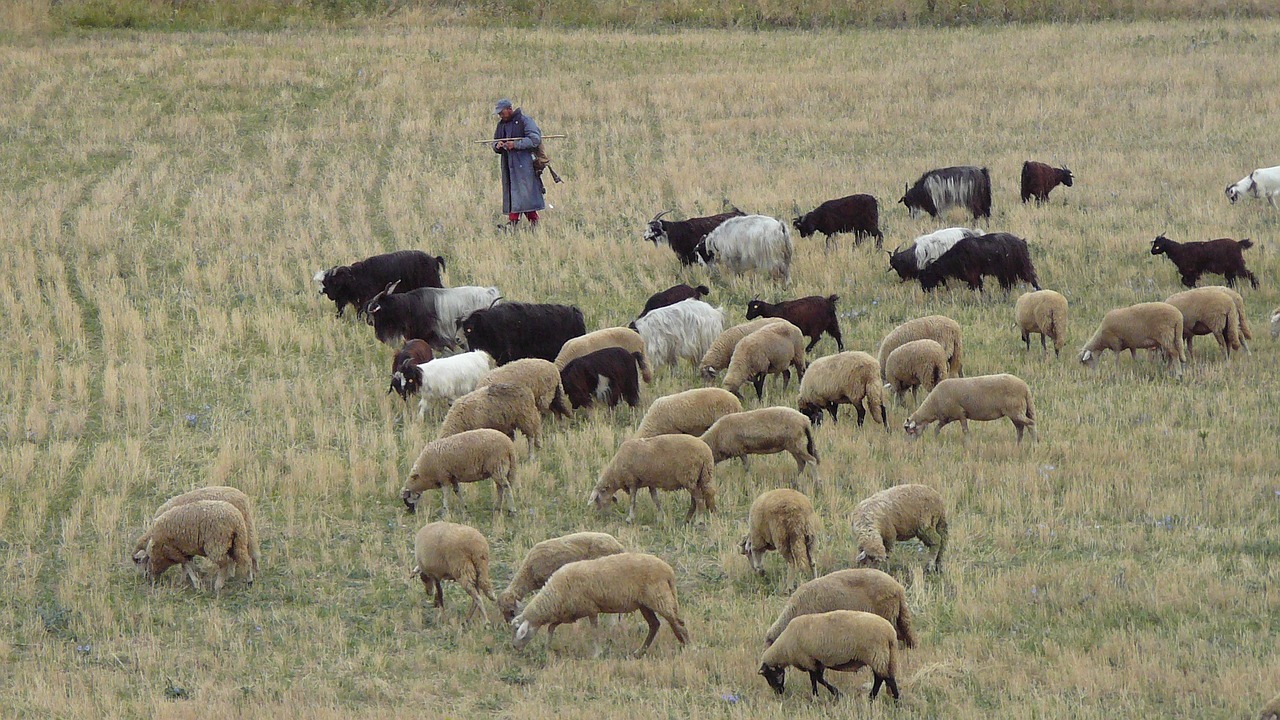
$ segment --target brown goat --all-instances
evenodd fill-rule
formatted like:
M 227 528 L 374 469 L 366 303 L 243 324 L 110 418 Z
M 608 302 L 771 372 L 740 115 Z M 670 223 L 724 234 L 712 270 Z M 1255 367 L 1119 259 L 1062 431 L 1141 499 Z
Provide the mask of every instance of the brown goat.
M 806 353 L 812 350 L 824 332 L 832 336 L 836 342 L 839 351 L 843 351 L 843 342 L 836 312 L 836 304 L 839 299 L 838 295 L 824 296 L 811 296 L 772 304 L 761 301 L 756 297 L 747 303 L 746 320 L 763 317 L 784 319 L 796 326 L 810 341 L 805 349 Z
M 1042 162 L 1032 161 L 1027 161 L 1023 163 L 1021 178 L 1021 199 L 1024 204 L 1034 197 L 1038 205 L 1048 201 L 1049 193 L 1060 184 L 1067 187 L 1073 187 L 1073 173 L 1067 167 L 1055 168 Z

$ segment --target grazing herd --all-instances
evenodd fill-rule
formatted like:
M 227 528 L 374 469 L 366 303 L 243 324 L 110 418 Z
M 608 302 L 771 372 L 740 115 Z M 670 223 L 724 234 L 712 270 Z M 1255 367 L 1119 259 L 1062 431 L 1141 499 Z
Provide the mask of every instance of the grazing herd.
M 439 491 L 445 514 L 463 510 L 461 485 L 493 481 L 493 512 L 515 512 L 520 463 L 515 433 L 525 435 L 530 459 L 563 420 L 598 405 L 641 407 L 641 383 L 652 385 L 655 371 L 685 377 L 680 359 L 689 360 L 703 386 L 656 398 L 598 475 L 585 504 L 609 513 L 620 491 L 628 494 L 627 522 L 635 522 L 638 496 L 647 488 L 659 522 L 666 522 L 659 493 L 688 492 L 687 522 L 717 511 L 717 465 L 737 458 L 750 473 L 750 455 L 788 453 L 812 487 L 819 481 L 820 454 L 814 430 L 826 414 L 836 423 L 839 405 L 852 405 L 860 427 L 867 417 L 890 431 L 887 391 L 905 408 L 907 392 L 925 394 L 901 425 L 909 440 L 954 422 L 1010 420 L 1020 444 L 1026 431 L 1037 439 L 1037 413 L 1028 383 L 1010 373 L 964 376 L 962 326 L 941 314 L 912 319 L 887 332 L 875 353 L 844 350 L 835 294 L 746 303 L 744 322 L 726 328 L 726 311 L 707 302 L 711 288 L 679 284 L 653 294 L 628 326 L 587 331 L 582 311 L 571 305 L 509 301 L 493 286 L 443 287 L 444 257 L 402 250 L 320 272 L 314 277 L 341 317 L 348 305 L 373 328 L 375 340 L 396 346 L 387 393 L 420 397 L 419 417 L 440 418 L 437 438 L 424 446 L 408 471 L 399 499 L 416 513 L 427 491 Z M 767 489 L 752 502 L 739 548 L 754 572 L 764 574 L 764 553 L 777 550 L 787 566 L 788 588 L 800 572 L 806 577 L 766 633 L 758 672 L 773 691 L 783 694 L 787 667 L 807 672 L 814 696 L 822 688 L 839 697 L 824 672 L 871 669 L 873 700 L 883 685 L 896 701 L 904 649 L 918 646 L 902 585 L 887 572 L 894 543 L 917 539 L 931 554 L 924 571 L 940 574 L 948 536 L 946 501 L 933 486 L 903 483 L 862 499 L 847 522 L 858 551 L 851 567 L 820 576 L 814 553 L 821 519 L 809 497 L 794 488 Z M 677 602 L 675 570 L 663 559 L 627 547 L 606 533 L 582 532 L 542 541 L 529 550 L 506 590 L 495 596 L 489 575 L 490 547 L 484 535 L 472 527 L 442 521 L 427 523 L 415 536 L 413 574 L 422 581 L 435 608 L 444 608 L 443 580 L 455 582 L 472 598 L 466 621 L 495 601 L 520 650 L 545 626 L 549 643 L 557 626 L 608 614 L 640 612 L 649 630 L 637 656 L 649 650 L 664 620 L 682 646 L 691 638 Z M 1252 339 L 1242 296 L 1231 288 L 1194 288 L 1205 272 L 1259 284 L 1242 259 L 1250 240 L 1178 243 L 1160 235 L 1150 253 L 1168 255 L 1190 291 L 1108 312 L 1081 351 L 1078 361 L 1092 368 L 1104 351 L 1154 349 L 1179 373 L 1196 335 L 1213 335 L 1226 357 Z M 1062 293 L 1042 289 L 1026 240 L 1007 233 L 956 227 L 931 232 L 889 253 L 890 270 L 930 291 L 954 279 L 979 292 L 989 276 L 1007 292 L 1020 282 L 1032 289 L 1018 298 L 1012 317 L 1027 351 L 1034 333 L 1059 356 L 1067 338 L 1068 300 Z M 172 565 L 181 565 L 195 588 L 203 585 L 192 559 L 202 555 L 215 565 L 214 592 L 237 574 L 252 582 L 258 570 L 258 544 L 249 498 L 234 488 L 219 486 L 187 492 L 163 504 L 134 549 L 133 561 L 154 580 Z M 795 250 L 787 223 L 733 208 L 733 212 L 681 221 L 664 220 L 665 210 L 650 220 L 643 239 L 671 247 L 682 265 L 713 265 L 737 274 L 756 270 L 786 285 Z M 913 217 L 961 208 L 976 218 L 991 218 L 991 177 L 986 167 L 960 166 L 925 172 L 900 199 Z M 883 243 L 877 200 L 861 193 L 827 201 L 790 223 L 801 236 L 849 234 Z M 1072 171 L 1029 161 L 1022 166 L 1022 200 L 1043 203 L 1058 185 L 1073 187 Z M 744 408 L 741 387 L 750 382 L 761 404 L 769 376 L 780 376 L 786 393 L 794 370 L 799 386 L 794 405 Z M 1280 169 L 1267 167 L 1226 188 L 1228 197 L 1274 197 L 1280 189 Z M 834 339 L 836 353 L 808 360 L 824 334 Z

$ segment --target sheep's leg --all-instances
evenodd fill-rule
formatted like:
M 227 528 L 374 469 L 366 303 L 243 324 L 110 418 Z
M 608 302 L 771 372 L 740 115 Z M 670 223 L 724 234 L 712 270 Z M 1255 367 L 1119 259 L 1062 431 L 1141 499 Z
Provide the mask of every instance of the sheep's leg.
M 866 413 L 863 404 L 859 403 L 854 405 L 854 407 L 857 413 L 857 426 L 860 427 L 864 424 L 865 415 Z
M 751 380 L 754 388 L 757 393 L 758 400 L 762 400 L 764 382 L 764 378 L 763 374 L 759 374 Z
M 1017 444 L 1021 444 L 1023 438 L 1024 428 L 1024 423 L 1021 422 L 1011 417 L 1010 419 L 1016 430 L 1016 440 Z
M 650 495 L 655 506 L 657 518 L 660 522 L 665 520 L 664 515 L 657 488 L 651 486 L 649 489 Z
M 188 561 L 182 564 L 182 567 L 190 580 L 194 589 L 201 590 L 202 586 L 192 561 Z
M 440 580 L 437 578 L 431 578 L 434 585 L 435 595 L 433 605 L 438 608 L 443 609 L 444 607 L 444 598 L 443 589 Z
M 635 654 L 636 658 L 642 657 L 650 646 L 660 628 L 660 623 L 658 617 L 650 608 L 640 605 L 639 610 L 648 624 L 649 628 L 647 637 L 640 649 Z
M 690 505 L 685 519 L 685 523 L 691 522 L 695 515 L 698 503 L 697 496 L 691 488 L 690 493 Z
M 820 685 L 831 692 L 834 700 L 838 700 L 840 696 L 840 691 L 828 682 L 825 678 L 825 668 L 823 664 L 817 663 L 815 669 L 809 671 L 812 692 L 815 697 L 819 695 L 818 685 Z
M 745 471 L 750 471 L 750 464 L 749 455 L 743 455 L 738 458 L 741 462 Z
M 970 431 L 969 429 L 968 422 L 967 418 L 960 418 L 959 421 L 961 425 L 964 434 L 968 435 Z
M 225 582 L 227 574 L 227 569 L 225 564 L 227 560 L 225 558 L 223 563 L 218 565 L 215 574 L 213 582 L 213 588 L 215 595 L 219 594 Z
M 789 368 L 782 370 L 783 388 L 784 392 L 789 387 L 789 383 L 791 375 Z
M 831 417 L 833 423 L 838 422 L 838 407 L 839 407 L 837 403 L 832 403 L 827 406 L 827 410 Z
M 471 597 L 473 602 L 470 610 L 464 620 L 464 624 L 470 622 L 474 615 L 477 609 L 479 609 L 486 625 L 491 624 L 484 606 L 480 594 L 473 584 L 469 583 L 464 586 L 466 590 Z
M 1046 336 L 1041 332 L 1041 341 L 1043 354 L 1047 354 L 1047 347 Z
M 460 485 L 455 479 L 452 483 L 452 489 L 460 511 L 465 512 L 465 503 L 460 491 Z
M 1025 329 L 1021 331 L 1022 339 L 1025 345 L 1025 350 L 1029 352 L 1030 342 L 1030 333 Z
M 887 676 L 882 679 L 887 686 L 890 694 L 896 703 L 899 699 L 900 695 L 896 680 L 893 676 Z
M 882 685 L 885 681 L 885 678 L 875 673 L 873 673 L 874 680 L 872 689 L 869 696 L 869 700 L 874 700 L 878 694 Z
M 627 522 L 629 523 L 634 522 L 637 497 L 639 493 L 639 489 L 632 489 L 629 493 L 629 510 L 627 516 Z

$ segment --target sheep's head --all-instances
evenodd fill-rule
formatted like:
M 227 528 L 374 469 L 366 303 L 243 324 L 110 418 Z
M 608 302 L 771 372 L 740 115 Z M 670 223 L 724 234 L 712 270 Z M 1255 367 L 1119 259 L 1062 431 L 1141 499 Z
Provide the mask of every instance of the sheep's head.
M 513 596 L 504 592 L 498 596 L 497 603 L 502 614 L 504 622 L 511 624 L 515 618 L 522 610 L 521 604 L 513 599 Z
M 822 415 L 823 408 L 807 400 L 802 399 L 797 402 L 797 410 L 807 417 L 814 426 L 820 425 L 822 420 L 823 414 Z
M 606 496 L 600 489 L 594 489 L 591 493 L 588 499 L 588 503 L 594 506 L 598 512 L 602 512 L 606 509 L 606 505 L 610 503 L 616 503 L 616 492 Z
M 874 548 L 869 551 L 864 548 L 860 550 L 855 562 L 856 566 L 861 568 L 872 567 L 883 567 L 887 562 L 887 556 L 883 550 Z
M 515 617 L 511 622 L 514 631 L 513 642 L 513 648 L 519 650 L 523 648 L 537 631 L 531 627 L 529 622 L 523 618 L 523 613 Z
M 743 536 L 739 544 L 739 550 L 741 555 L 749 556 L 753 548 L 749 538 L 749 536 Z
M 144 548 L 135 551 L 132 558 L 136 570 L 140 573 L 147 573 L 149 562 L 149 548 Z
M 785 689 L 785 683 L 786 665 L 774 665 L 762 664 L 758 672 L 767 682 L 777 695 L 782 695 Z
M 407 489 L 402 489 L 401 496 L 402 501 L 410 512 L 417 513 L 417 507 L 421 500 L 421 491 L 411 491 Z M 412 474 L 410 477 L 411 481 L 417 479 Z
M 909 440 L 915 440 L 919 438 L 923 432 L 925 426 L 918 424 L 913 420 L 909 418 L 904 423 L 904 430 Z
M 1084 365 L 1090 368 L 1096 367 L 1098 360 L 1098 353 L 1088 349 L 1084 349 L 1079 356 L 1079 361 Z
M 716 368 L 708 365 L 702 365 L 699 369 L 700 377 L 706 382 L 712 382 L 716 379 L 717 372 Z

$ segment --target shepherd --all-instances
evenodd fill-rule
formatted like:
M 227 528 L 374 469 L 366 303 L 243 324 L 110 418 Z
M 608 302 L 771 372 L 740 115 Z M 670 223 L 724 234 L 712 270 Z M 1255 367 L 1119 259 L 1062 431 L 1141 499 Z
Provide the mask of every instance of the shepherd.
M 502 99 L 496 103 L 494 112 L 500 119 L 495 130 L 493 148 L 501 157 L 501 177 L 503 193 L 503 211 L 508 214 L 508 221 L 504 228 L 513 230 L 518 224 L 522 213 L 533 227 L 539 222 L 538 211 L 545 208 L 545 189 L 539 173 L 534 169 L 535 149 L 540 146 L 542 134 L 534 119 L 524 114 L 521 108 L 514 108 L 510 100 Z

